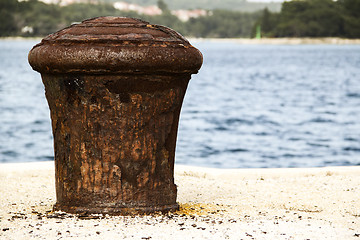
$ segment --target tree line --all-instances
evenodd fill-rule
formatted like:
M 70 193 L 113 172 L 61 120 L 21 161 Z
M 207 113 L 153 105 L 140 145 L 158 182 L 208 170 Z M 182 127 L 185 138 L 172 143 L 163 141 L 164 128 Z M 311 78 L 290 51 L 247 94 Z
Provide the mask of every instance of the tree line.
M 241 37 L 248 38 L 255 37 L 257 29 L 261 29 L 261 35 L 265 37 L 337 37 L 360 38 L 360 0 L 296 0 L 283 2 L 281 12 L 271 12 L 266 8 L 261 11 L 250 13 L 226 10 L 212 10 L 205 16 L 193 18 L 186 22 L 182 22 L 175 16 L 171 12 L 163 1 L 157 1 L 163 11 L 162 15 L 153 16 L 141 15 L 134 12 L 123 12 L 116 9 L 109 3 L 100 3 L 96 4 L 86 3 L 79 3 L 63 6 L 52 4 L 46 4 L 37 0 L 31 0 L 18 2 L 17 0 L 0 0 L 0 37 L 11 36 L 42 37 L 65 27 L 75 22 L 79 22 L 85 19 L 100 16 L 121 16 L 141 18 L 154 24 L 165 25 L 174 29 L 186 36 L 193 37 L 234 38 Z
M 204 9 L 208 10 L 221 9 L 232 10 L 246 12 L 253 12 L 261 10 L 267 7 L 271 11 L 280 11 L 281 3 L 277 2 L 265 2 L 257 1 L 257 2 L 245 0 L 195 0 L 197 1 L 191 0 L 167 0 L 166 2 L 170 9 L 174 10 L 179 9 Z M 156 5 L 158 0 L 123 0 L 123 1 L 135 4 L 142 6 Z M 120 0 L 101 0 L 107 2 L 115 2 Z
M 290 2 L 283 2 L 281 12 L 277 13 L 272 13 L 265 8 L 256 24 L 261 27 L 263 36 L 270 37 L 335 37 L 360 38 L 360 0 L 339 0 L 335 1 L 331 0 L 294 0 Z

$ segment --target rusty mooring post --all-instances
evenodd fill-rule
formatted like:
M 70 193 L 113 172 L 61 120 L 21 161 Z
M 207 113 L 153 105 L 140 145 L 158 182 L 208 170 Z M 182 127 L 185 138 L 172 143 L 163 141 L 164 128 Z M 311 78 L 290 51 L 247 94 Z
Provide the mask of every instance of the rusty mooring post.
M 183 98 L 192 73 L 197 73 L 202 63 L 202 54 L 178 33 L 166 27 L 153 25 L 137 19 L 114 17 L 101 17 L 87 20 L 59 31 L 46 37 L 29 52 L 29 61 L 33 69 L 41 73 L 51 114 L 54 139 L 57 202 L 54 209 L 75 213 L 92 213 L 125 214 L 172 210 L 178 207 L 176 201 L 177 189 L 174 183 L 174 158 L 179 116 Z

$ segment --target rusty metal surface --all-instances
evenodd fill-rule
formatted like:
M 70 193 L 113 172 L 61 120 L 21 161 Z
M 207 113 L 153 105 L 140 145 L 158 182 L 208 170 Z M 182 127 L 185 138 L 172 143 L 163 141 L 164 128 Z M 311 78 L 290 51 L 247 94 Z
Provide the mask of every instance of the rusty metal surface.
M 41 73 L 47 99 L 51 113 L 52 127 L 54 138 L 56 190 L 57 201 L 54 209 L 75 213 L 93 213 L 128 214 L 170 210 L 178 207 L 176 201 L 177 189 L 174 183 L 174 158 L 179 117 L 182 103 L 191 74 L 197 72 L 202 62 L 202 54 L 172 29 L 152 25 L 136 19 L 107 17 L 85 20 L 82 24 L 72 26 L 47 37 L 29 52 L 29 62 L 33 68 Z
M 35 46 L 30 52 L 29 57 L 29 61 L 34 70 L 45 73 L 74 73 L 78 72 L 101 73 L 147 73 L 151 72 L 160 73 L 196 73 L 202 64 L 202 54 L 178 33 L 164 26 L 153 25 L 137 19 L 114 17 L 102 17 L 83 21 L 81 24 L 76 24 L 50 35 L 43 39 L 41 43 Z
M 180 111 L 185 92 L 192 73 L 196 73 L 202 64 L 202 54 L 179 34 L 169 28 L 153 25 L 137 19 L 112 17 L 102 17 L 84 21 L 80 24 L 70 26 L 45 38 L 29 52 L 29 61 L 33 69 L 40 72 L 45 86 L 45 93 L 50 109 L 54 139 L 56 192 L 57 201 L 54 208 L 71 213 L 93 213 L 126 214 L 166 211 L 177 208 L 176 198 L 177 190 L 174 180 L 174 164 L 176 140 Z
M 143 211 L 150 207 L 161 209 L 176 205 L 176 188 L 173 177 L 174 156 L 179 115 L 189 76 L 178 76 L 176 80 L 171 76 L 117 76 L 111 75 L 104 77 L 84 75 L 74 75 L 64 77 L 60 75 L 43 75 L 47 98 L 51 111 L 52 125 L 55 145 L 57 205 L 59 209 L 78 212 L 83 210 L 96 212 L 97 209 L 107 213 L 128 211 L 132 208 Z

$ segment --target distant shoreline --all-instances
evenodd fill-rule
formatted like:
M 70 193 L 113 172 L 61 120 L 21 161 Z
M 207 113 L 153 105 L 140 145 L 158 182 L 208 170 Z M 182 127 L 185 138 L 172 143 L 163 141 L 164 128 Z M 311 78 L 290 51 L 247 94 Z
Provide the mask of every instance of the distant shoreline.
M 334 37 L 324 38 L 264 38 L 260 39 L 248 38 L 199 38 L 185 37 L 191 42 L 228 42 L 241 44 L 268 45 L 315 45 L 320 44 L 343 45 L 360 45 L 360 39 L 332 38 Z M 5 41 L 22 41 L 26 40 L 33 41 L 38 41 L 40 42 L 42 38 L 40 37 L 1 37 L 0 40 Z
M 257 45 L 255 44 L 274 45 L 306 45 L 315 44 L 313 45 L 321 44 L 344 45 L 355 45 L 360 44 L 360 39 L 356 39 L 334 38 L 264 38 L 260 39 L 242 38 L 187 38 L 191 42 L 228 42 L 242 44 L 252 44 Z
M 39 41 L 39 42 L 43 39 L 40 37 L 0 37 L 0 40 L 3 41 Z

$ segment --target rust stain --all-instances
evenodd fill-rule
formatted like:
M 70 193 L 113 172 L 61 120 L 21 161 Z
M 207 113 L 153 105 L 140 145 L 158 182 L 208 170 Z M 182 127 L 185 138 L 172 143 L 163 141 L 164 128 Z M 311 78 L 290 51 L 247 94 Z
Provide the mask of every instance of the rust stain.
M 200 216 L 207 216 L 217 214 L 223 214 L 227 211 L 227 207 L 218 204 L 200 203 L 181 203 L 183 204 L 179 204 L 179 209 L 173 213 L 180 215 L 184 215 L 195 216 L 193 215 Z

